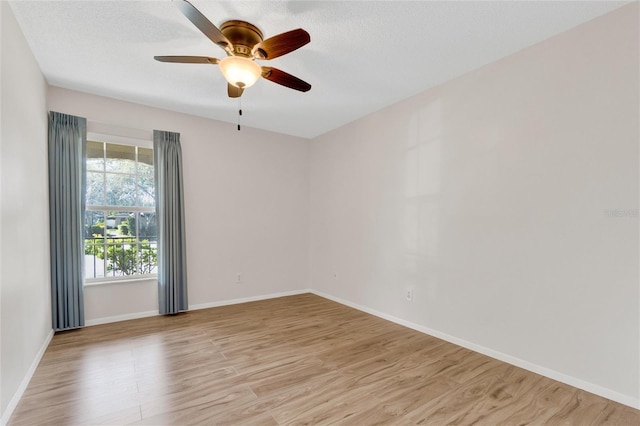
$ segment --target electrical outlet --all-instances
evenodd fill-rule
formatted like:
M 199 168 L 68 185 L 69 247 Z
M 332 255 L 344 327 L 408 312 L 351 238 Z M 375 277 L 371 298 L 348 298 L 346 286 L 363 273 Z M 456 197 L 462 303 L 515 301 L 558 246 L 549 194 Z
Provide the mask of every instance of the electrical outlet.
M 410 302 L 413 301 L 414 294 L 413 293 L 413 289 L 411 288 L 407 288 L 404 293 L 405 295 L 405 299 Z
M 238 284 L 242 283 L 242 275 L 241 273 L 237 273 L 236 280 L 236 284 Z

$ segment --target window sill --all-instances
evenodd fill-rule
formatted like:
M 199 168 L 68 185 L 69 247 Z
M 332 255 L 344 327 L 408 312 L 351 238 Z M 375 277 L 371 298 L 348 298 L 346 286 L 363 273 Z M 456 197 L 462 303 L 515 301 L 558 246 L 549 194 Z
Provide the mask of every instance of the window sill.
M 98 286 L 102 285 L 119 284 L 123 284 L 140 282 L 144 281 L 157 280 L 157 274 L 152 274 L 141 277 L 129 278 L 122 278 L 100 279 L 93 279 L 90 281 L 84 281 L 84 287 Z

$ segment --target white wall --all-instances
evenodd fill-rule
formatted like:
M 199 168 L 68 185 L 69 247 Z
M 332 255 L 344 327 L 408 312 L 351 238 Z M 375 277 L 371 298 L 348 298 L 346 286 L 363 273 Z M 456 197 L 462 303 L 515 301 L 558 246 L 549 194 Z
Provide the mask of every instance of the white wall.
M 311 288 L 412 324 L 620 401 L 638 406 L 640 383 L 640 321 L 638 224 L 639 85 L 638 2 L 595 20 L 313 140 L 311 151 Z M 405 288 L 414 288 L 414 302 L 403 299 Z
M 235 125 L 58 88 L 49 87 L 49 109 L 86 117 L 89 121 L 89 128 L 122 136 L 151 138 L 152 129 L 175 131 L 181 134 L 184 170 L 189 298 L 189 305 L 211 305 L 224 301 L 308 289 L 308 256 L 309 140 L 243 127 L 239 133 Z M 114 317 L 124 317 L 157 310 L 157 291 L 155 281 L 85 287 L 85 314 L 88 321 Z M 236 284 L 237 273 L 242 273 L 242 284 Z M 229 108 L 235 112 L 235 104 L 230 103 Z
M 17 394 L 32 365 L 51 333 L 49 246 L 48 196 L 46 83 L 7 2 L 0 2 L 1 33 L 0 38 L 1 93 L 0 198 L 0 225 L 1 233 L 0 264 L 0 329 L 1 353 L 0 414 L 4 418 L 10 404 L 15 404 Z

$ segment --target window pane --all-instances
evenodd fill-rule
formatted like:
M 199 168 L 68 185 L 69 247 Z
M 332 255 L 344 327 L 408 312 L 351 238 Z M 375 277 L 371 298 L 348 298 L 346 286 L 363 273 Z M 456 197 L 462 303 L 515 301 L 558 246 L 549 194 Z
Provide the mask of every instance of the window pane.
M 114 241 L 120 240 L 124 242 L 116 244 L 109 244 L 107 247 L 107 270 L 109 276 L 114 276 L 133 275 L 137 273 L 137 245 L 128 241 L 130 239 L 114 239 Z
M 104 143 L 99 142 L 87 141 L 87 170 L 104 171 Z
M 84 235 L 85 239 L 97 238 L 101 239 L 104 237 L 105 231 L 104 213 L 101 211 L 85 211 L 85 226 Z M 88 242 L 92 244 L 92 241 Z
M 85 244 L 85 278 L 100 278 L 104 277 L 104 246 L 96 244 Z
M 138 266 L 140 273 L 148 274 L 157 273 L 157 235 L 156 216 L 154 212 L 141 212 L 138 216 L 138 228 L 140 245 L 139 246 L 139 266 Z
M 139 175 L 138 178 L 138 206 L 145 207 L 151 207 L 155 206 L 155 198 L 154 175 Z
M 126 173 L 135 173 L 135 146 L 121 145 L 108 143 L 106 146 L 106 171 Z
M 109 238 L 109 243 L 116 242 L 114 243 L 124 242 L 124 239 L 128 240 L 135 237 L 135 212 L 112 211 L 108 211 L 106 221 L 107 234 Z M 110 240 L 114 239 L 114 241 Z
M 107 188 L 106 199 L 106 204 L 116 206 L 136 206 L 136 182 L 135 175 L 127 175 L 106 173 L 106 184 Z
M 140 212 L 138 218 L 138 228 L 139 236 L 140 240 L 147 240 L 155 243 L 157 240 L 156 217 L 155 212 Z
M 98 278 L 104 276 L 104 246 L 103 246 L 105 231 L 104 212 L 100 211 L 85 211 L 84 245 L 85 257 L 85 278 Z
M 119 276 L 123 275 L 122 269 L 124 261 L 124 245 L 120 244 L 108 244 L 107 247 L 107 276 Z
M 150 242 L 146 240 L 142 240 L 138 247 L 138 251 L 139 255 L 138 260 L 138 273 L 143 274 L 148 274 L 157 273 L 157 242 Z
M 104 205 L 105 200 L 104 197 L 104 174 L 96 172 L 87 172 L 86 193 L 86 205 L 92 205 L 97 206 Z
M 138 147 L 138 172 L 141 174 L 148 174 L 153 175 L 154 171 L 153 166 L 153 150 L 151 149 Z

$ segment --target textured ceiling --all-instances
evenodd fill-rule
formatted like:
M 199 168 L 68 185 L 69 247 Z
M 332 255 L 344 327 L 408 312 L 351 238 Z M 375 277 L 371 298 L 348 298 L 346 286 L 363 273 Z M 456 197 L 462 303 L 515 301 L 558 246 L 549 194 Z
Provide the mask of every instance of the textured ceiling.
M 244 125 L 303 137 L 311 138 L 557 34 L 621 6 L 627 2 L 591 1 L 479 1 L 471 2 L 423 1 L 276 1 L 226 2 L 193 0 L 193 4 L 216 25 L 232 19 L 246 20 L 258 26 L 267 37 L 300 27 L 311 34 L 311 43 L 283 57 L 259 63 L 280 68 L 312 84 L 311 92 L 303 93 L 288 89 L 263 79 L 245 91 L 242 100 Z M 57 86 L 234 123 L 237 119 L 238 100 L 227 98 L 225 81 L 215 65 L 161 63 L 153 60 L 153 55 L 201 55 L 222 58 L 224 53 L 193 26 L 171 1 L 11 1 L 10 5 L 49 84 Z

